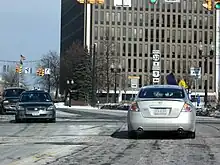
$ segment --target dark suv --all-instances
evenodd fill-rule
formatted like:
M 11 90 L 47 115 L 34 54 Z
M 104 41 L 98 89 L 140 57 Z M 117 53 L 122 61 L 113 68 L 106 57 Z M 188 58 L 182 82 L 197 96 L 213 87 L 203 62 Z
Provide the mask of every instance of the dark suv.
M 0 110 L 1 114 L 10 113 L 16 113 L 16 104 L 19 100 L 20 94 L 25 91 L 25 89 L 20 87 L 10 87 L 5 89 L 4 89 L 0 106 Z

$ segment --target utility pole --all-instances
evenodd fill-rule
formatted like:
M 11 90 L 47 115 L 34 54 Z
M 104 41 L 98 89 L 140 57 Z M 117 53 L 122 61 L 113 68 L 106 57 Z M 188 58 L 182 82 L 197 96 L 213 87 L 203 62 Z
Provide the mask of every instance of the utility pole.
M 92 52 L 92 106 L 95 106 L 96 102 L 96 43 L 95 45 L 94 43 L 93 48 L 90 52 Z

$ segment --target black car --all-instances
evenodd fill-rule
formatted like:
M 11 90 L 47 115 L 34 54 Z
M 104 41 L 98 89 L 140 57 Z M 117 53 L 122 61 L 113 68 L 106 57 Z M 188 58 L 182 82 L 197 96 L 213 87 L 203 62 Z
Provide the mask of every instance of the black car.
M 15 121 L 18 122 L 24 121 L 28 119 L 42 119 L 47 120 L 51 122 L 56 122 L 56 108 L 53 102 L 49 93 L 45 91 L 37 90 L 32 90 L 30 91 L 26 91 L 21 94 L 19 101 L 17 104 L 16 108 Z
M 11 113 L 15 113 L 16 111 L 16 104 L 18 101 L 21 94 L 21 93 L 25 91 L 25 89 L 20 87 L 10 87 L 5 89 L 4 88 L 3 95 L 3 99 L 1 101 L 0 107 L 1 111 L 0 109 L 1 114 Z

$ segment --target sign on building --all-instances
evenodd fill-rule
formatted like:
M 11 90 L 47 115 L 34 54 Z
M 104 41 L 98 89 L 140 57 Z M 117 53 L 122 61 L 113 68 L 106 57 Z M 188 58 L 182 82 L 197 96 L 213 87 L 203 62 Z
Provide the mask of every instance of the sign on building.
M 137 89 L 139 85 L 139 81 L 140 77 L 138 76 L 128 76 L 128 77 L 131 81 L 131 88 L 133 89 Z
M 131 0 L 114 0 L 114 6 L 119 7 L 123 7 L 121 6 L 126 7 L 131 7 Z
M 180 3 L 180 0 L 163 0 L 167 3 Z
M 196 78 L 200 79 L 201 77 L 201 67 L 191 67 L 190 70 L 190 75 Z

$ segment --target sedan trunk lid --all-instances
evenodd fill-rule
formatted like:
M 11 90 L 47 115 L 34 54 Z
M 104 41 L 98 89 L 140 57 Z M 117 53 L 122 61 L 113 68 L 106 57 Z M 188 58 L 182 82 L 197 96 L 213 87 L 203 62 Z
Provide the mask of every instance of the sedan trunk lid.
M 163 117 L 170 118 L 177 118 L 181 112 L 183 108 L 185 101 L 182 99 L 164 98 L 153 98 L 151 99 L 142 99 L 137 101 L 137 104 L 143 117 L 148 118 L 165 118 Z

